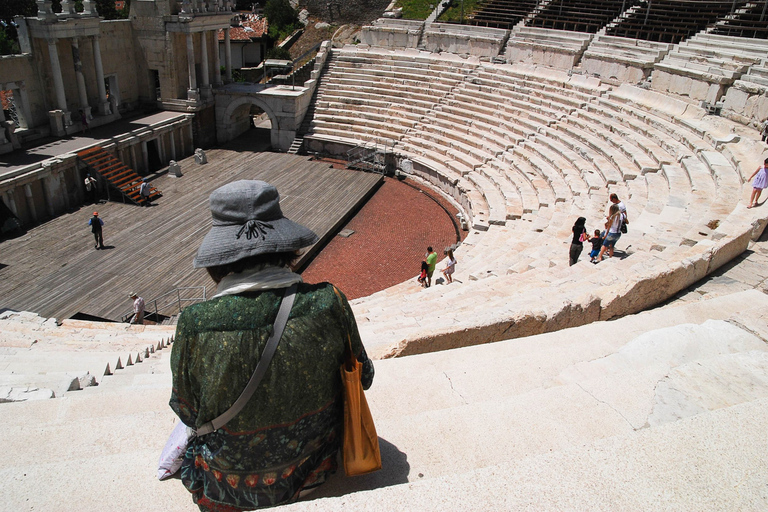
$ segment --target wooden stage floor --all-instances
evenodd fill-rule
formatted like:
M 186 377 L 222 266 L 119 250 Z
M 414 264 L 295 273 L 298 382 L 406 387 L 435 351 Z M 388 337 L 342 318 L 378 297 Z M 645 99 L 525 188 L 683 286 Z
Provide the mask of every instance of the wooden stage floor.
M 332 168 L 326 163 L 309 161 L 308 157 L 275 153 L 255 153 L 236 145 L 207 151 L 208 165 L 196 165 L 192 156 L 180 162 L 184 176 L 175 179 L 164 174 L 151 181 L 164 195 L 150 209 L 114 202 L 85 206 L 32 229 L 22 236 L 0 242 L 0 307 L 33 312 L 46 317 L 68 318 L 78 312 L 116 321 L 133 307 L 127 294 L 134 291 L 146 299 L 149 313 L 149 300 L 177 288 L 207 286 L 207 296 L 214 295 L 215 286 L 205 270 L 192 268 L 192 260 L 211 223 L 208 198 L 213 190 L 226 183 L 241 179 L 260 179 L 274 184 L 280 193 L 284 215 L 314 230 L 322 240 L 316 246 L 321 247 L 374 191 L 381 180 L 381 175 Z M 95 250 L 93 237 L 87 223 L 95 209 L 105 223 L 103 231 L 106 250 Z M 187 291 L 186 296 L 201 296 L 201 290 Z

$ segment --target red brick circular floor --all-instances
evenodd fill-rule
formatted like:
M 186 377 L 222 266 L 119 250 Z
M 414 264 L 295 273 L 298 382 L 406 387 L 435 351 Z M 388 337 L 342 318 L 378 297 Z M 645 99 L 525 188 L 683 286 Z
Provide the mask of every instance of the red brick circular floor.
M 305 282 L 312 283 L 327 281 L 336 285 L 350 299 L 366 296 L 408 279 L 414 278 L 414 291 L 419 286 L 415 279 L 419 272 L 421 260 L 425 258 L 426 248 L 432 246 L 441 260 L 443 249 L 457 242 L 456 230 L 452 221 L 458 211 L 447 201 L 436 193 L 411 181 L 403 182 L 386 177 L 383 184 L 351 220 L 342 229 L 354 230 L 354 234 L 347 238 L 335 236 L 302 273 Z

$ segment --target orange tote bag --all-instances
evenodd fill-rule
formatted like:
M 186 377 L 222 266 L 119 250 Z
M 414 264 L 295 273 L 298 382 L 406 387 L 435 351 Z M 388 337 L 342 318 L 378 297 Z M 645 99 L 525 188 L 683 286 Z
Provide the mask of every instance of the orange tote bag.
M 355 476 L 365 474 L 379 470 L 382 466 L 378 438 L 374 423 L 364 393 L 361 382 L 362 365 L 352 354 L 350 341 L 347 359 L 341 368 L 341 374 L 344 391 L 343 460 L 346 476 Z

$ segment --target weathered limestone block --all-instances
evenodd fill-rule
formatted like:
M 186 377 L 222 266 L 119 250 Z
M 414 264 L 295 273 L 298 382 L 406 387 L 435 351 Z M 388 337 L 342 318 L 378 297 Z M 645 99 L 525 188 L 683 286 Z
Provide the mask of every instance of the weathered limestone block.
M 175 177 L 179 177 L 183 176 L 180 166 L 175 160 L 171 160 L 169 163 L 169 175 Z

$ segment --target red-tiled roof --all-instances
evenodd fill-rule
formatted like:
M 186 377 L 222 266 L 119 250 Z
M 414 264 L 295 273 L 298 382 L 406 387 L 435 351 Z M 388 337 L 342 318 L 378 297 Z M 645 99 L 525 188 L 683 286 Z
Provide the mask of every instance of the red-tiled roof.
M 241 25 L 236 27 L 230 27 L 230 41 L 240 41 L 248 42 L 254 39 L 262 38 L 268 31 L 268 23 L 266 18 L 262 18 L 256 15 L 250 14 L 244 14 L 245 20 L 241 21 Z M 224 41 L 224 29 L 220 29 L 218 33 L 218 41 Z
M 9 110 L 10 108 L 10 104 L 11 94 L 13 94 L 9 91 L 0 90 L 0 106 L 1 104 L 3 110 Z

